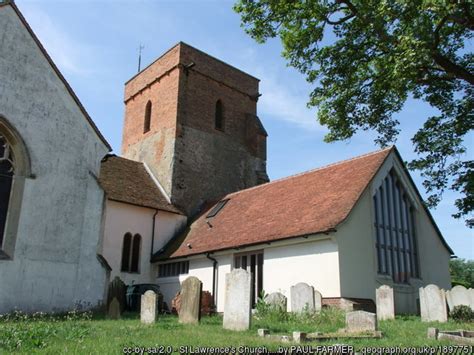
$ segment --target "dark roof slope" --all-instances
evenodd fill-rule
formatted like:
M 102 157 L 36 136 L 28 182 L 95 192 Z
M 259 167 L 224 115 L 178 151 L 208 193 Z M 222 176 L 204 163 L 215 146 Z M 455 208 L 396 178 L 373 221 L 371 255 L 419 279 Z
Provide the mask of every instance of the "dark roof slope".
M 35 34 L 23 15 L 16 5 L 13 0 L 5 0 L 0 2 L 0 8 L 1 8 L 7 5 L 10 5 L 17 15 L 46 59 L 56 74 L 62 82 L 70 95 L 77 105 L 84 116 L 99 138 L 108 149 L 110 152 L 112 149 L 110 145 L 100 131 L 90 116 L 69 84 L 57 67 L 38 38 Z
M 214 218 L 206 218 L 209 209 L 196 219 L 180 242 L 175 241 L 175 250 L 165 250 L 162 256 L 174 258 L 215 251 L 258 244 L 312 234 L 331 232 L 345 220 L 367 186 L 392 150 L 389 148 L 276 181 L 227 195 L 222 199 L 230 199 Z
M 183 214 L 180 210 L 168 202 L 162 192 L 146 169 L 143 163 L 127 159 L 113 155 L 108 155 L 103 161 L 101 165 L 100 182 L 106 193 L 108 199 L 140 206 L 163 210 L 179 214 Z

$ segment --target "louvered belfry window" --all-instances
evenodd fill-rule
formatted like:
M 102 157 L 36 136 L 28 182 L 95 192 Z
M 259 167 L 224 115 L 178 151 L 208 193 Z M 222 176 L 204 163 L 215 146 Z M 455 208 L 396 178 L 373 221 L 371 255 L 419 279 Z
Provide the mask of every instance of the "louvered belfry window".
M 373 197 L 376 237 L 376 244 L 378 267 L 378 273 L 383 274 L 390 275 L 395 283 L 407 283 L 410 277 L 418 278 L 420 274 L 418 260 L 418 251 L 415 226 L 415 210 L 403 185 L 393 169 L 392 169 L 383 181 Z

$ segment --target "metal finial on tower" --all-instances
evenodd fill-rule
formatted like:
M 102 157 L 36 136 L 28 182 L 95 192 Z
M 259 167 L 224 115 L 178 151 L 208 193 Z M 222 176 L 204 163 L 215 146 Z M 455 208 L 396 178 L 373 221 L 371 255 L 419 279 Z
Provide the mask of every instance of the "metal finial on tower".
M 138 66 L 138 72 L 140 72 L 141 68 L 141 59 L 142 49 L 146 48 L 141 44 L 140 44 L 138 49 L 139 51 Z

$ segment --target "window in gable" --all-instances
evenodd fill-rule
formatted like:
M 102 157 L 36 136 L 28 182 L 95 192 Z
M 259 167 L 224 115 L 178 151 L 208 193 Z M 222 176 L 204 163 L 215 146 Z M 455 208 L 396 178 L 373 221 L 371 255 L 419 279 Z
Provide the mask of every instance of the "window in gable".
M 206 218 L 211 218 L 216 216 L 229 200 L 230 199 L 226 199 L 218 202 L 206 216 Z
M 144 127 L 143 132 L 146 133 L 149 131 L 150 131 L 151 123 L 152 104 L 151 101 L 148 101 L 146 105 L 145 111 L 144 122 Z
M 221 100 L 219 100 L 216 102 L 215 109 L 215 128 L 219 130 L 224 131 L 224 121 L 223 106 Z
M 373 199 L 375 222 L 378 274 L 389 274 L 396 283 L 407 283 L 410 277 L 418 278 L 420 275 L 419 271 L 418 256 L 416 233 L 414 226 L 415 211 L 402 184 L 393 169 L 392 169 L 374 195 Z

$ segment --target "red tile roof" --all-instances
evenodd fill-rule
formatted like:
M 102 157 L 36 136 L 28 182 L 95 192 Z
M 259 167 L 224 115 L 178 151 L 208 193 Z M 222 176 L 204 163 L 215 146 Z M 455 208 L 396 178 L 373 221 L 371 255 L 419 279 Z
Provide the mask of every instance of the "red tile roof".
M 183 214 L 176 207 L 169 203 L 151 176 L 147 171 L 143 163 L 112 155 L 108 155 L 102 162 L 100 176 L 99 180 L 106 193 L 108 199 L 135 205 L 168 211 L 179 214 Z
M 339 224 L 345 220 L 367 186 L 392 150 L 389 148 L 348 160 L 333 164 L 300 174 L 230 194 L 222 199 L 230 199 L 214 218 L 206 218 L 210 208 L 193 222 L 184 238 L 174 251 L 165 250 L 163 257 L 179 257 L 263 243 L 306 235 L 333 231 Z

